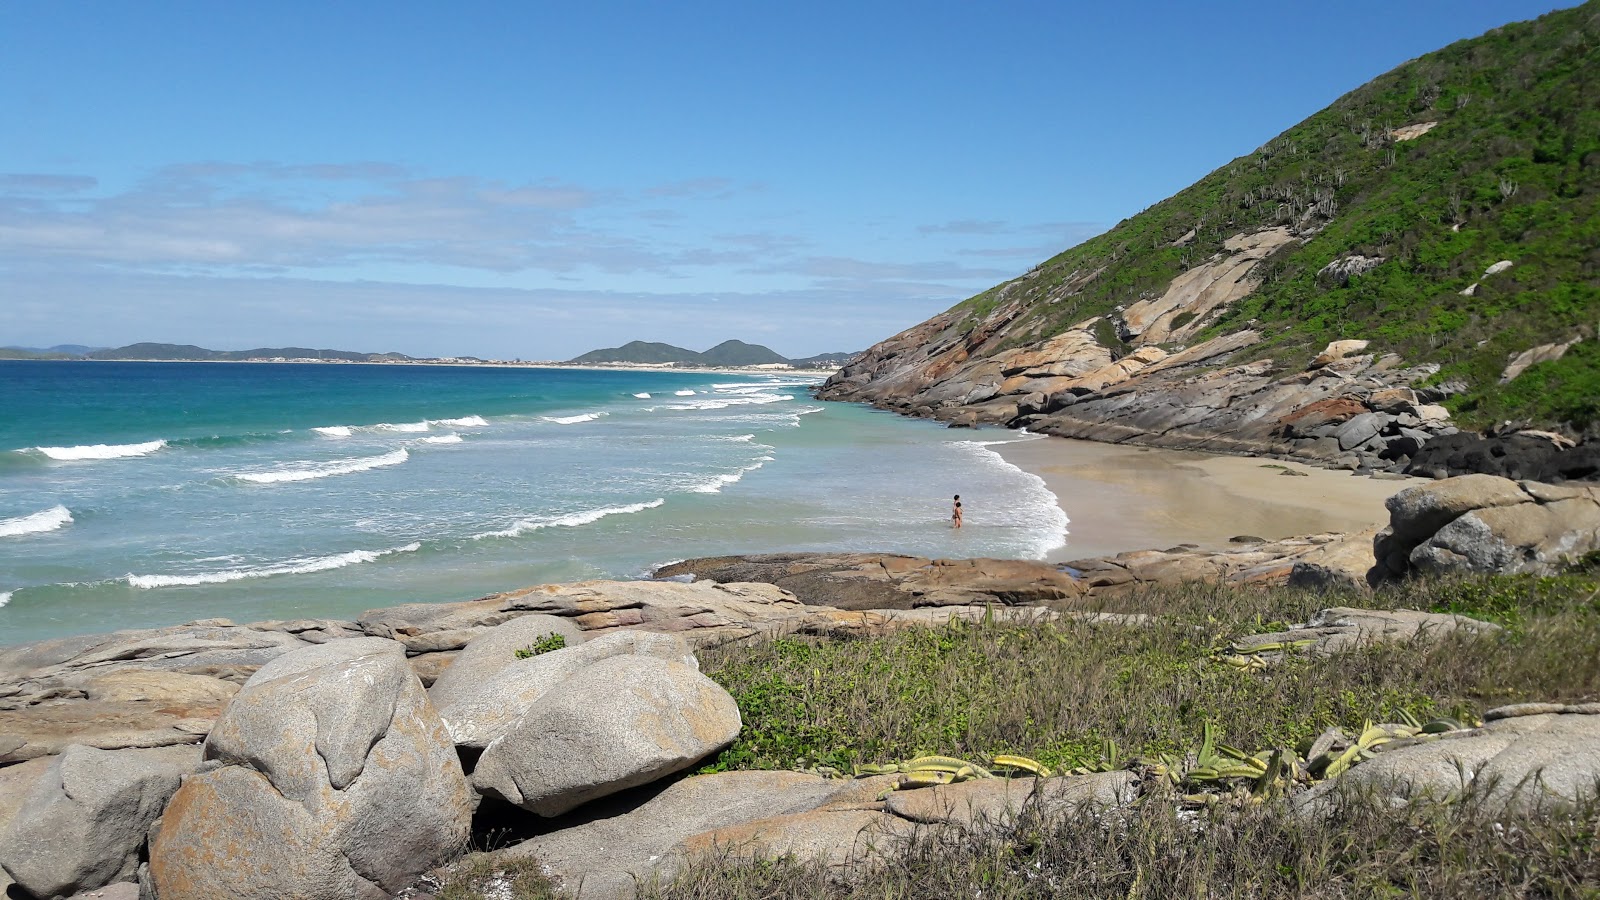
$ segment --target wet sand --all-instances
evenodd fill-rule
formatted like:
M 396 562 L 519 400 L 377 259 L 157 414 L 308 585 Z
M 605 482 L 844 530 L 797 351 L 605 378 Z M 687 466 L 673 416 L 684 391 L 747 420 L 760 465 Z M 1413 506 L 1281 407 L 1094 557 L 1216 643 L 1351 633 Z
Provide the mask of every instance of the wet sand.
M 1225 548 L 1232 536 L 1249 535 L 1271 540 L 1322 532 L 1352 532 L 1388 523 L 1384 499 L 1425 479 L 1382 480 L 1277 460 L 1155 449 L 1051 437 L 991 447 L 1013 465 L 1044 479 L 1070 520 L 1067 544 L 1050 554 L 1049 561 L 1063 561 L 1189 543 L 1208 548 Z M 1282 475 L 1285 468 L 1305 476 Z

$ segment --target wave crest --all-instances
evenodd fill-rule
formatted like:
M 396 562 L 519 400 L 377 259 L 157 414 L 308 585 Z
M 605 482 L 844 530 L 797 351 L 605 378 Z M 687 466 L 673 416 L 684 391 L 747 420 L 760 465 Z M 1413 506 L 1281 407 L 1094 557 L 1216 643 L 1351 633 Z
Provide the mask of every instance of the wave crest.
M 40 447 L 30 449 L 53 460 L 64 461 L 99 460 L 144 456 L 168 446 L 164 439 L 134 444 L 116 445 L 99 444 L 67 447 Z
M 608 414 L 603 412 L 597 413 L 587 413 L 578 415 L 561 417 L 543 416 L 539 417 L 544 421 L 564 425 L 581 423 L 594 420 Z
M 665 503 L 664 498 L 658 498 L 652 501 L 588 510 L 561 516 L 523 519 L 506 529 L 475 535 L 474 539 L 509 537 L 516 537 L 527 532 L 552 527 L 576 527 L 590 524 L 610 515 L 631 514 L 659 507 Z
M 307 468 L 258 473 L 244 473 L 231 476 L 240 481 L 263 484 L 305 481 L 360 472 L 376 468 L 401 464 L 409 459 L 409 452 L 403 448 L 380 456 L 337 461 L 313 466 Z
M 10 537 L 49 532 L 60 528 L 75 521 L 69 509 L 61 504 L 54 507 L 24 516 L 0 520 L 0 537 Z
M 295 574 L 308 574 L 373 561 L 393 554 L 415 552 L 422 547 L 418 541 L 405 546 L 377 551 L 354 551 L 331 556 L 293 560 L 268 566 L 235 569 L 189 575 L 126 575 L 125 580 L 133 587 L 143 589 L 225 583 L 246 579 Z

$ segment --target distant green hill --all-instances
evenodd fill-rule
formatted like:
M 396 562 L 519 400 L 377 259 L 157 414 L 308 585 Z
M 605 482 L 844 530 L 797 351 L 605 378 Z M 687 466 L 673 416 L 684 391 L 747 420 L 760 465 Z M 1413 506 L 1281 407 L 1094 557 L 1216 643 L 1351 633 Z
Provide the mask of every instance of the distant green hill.
M 675 363 L 692 364 L 701 364 L 701 355 L 696 352 L 668 344 L 656 342 L 632 341 L 620 347 L 597 349 L 574 358 L 568 362 L 577 364 L 606 363 L 669 364 Z
M 746 366 L 770 364 L 787 364 L 789 360 L 764 346 L 748 344 L 737 340 L 728 340 L 702 353 L 701 358 L 707 365 L 722 366 Z
M 399 361 L 412 361 L 412 357 L 395 353 L 366 353 L 347 351 L 293 347 L 281 348 L 260 348 L 242 351 L 216 351 L 196 346 L 145 342 L 112 349 L 95 350 L 86 354 L 86 358 L 100 360 L 227 361 L 240 361 L 274 359 L 318 359 L 356 362 Z
M 572 364 L 597 364 L 620 363 L 660 365 L 673 364 L 700 366 L 749 366 L 769 364 L 786 364 L 790 361 L 765 346 L 749 344 L 738 340 L 728 340 L 704 352 L 698 352 L 668 344 L 656 342 L 633 341 L 619 347 L 594 350 L 569 360 Z

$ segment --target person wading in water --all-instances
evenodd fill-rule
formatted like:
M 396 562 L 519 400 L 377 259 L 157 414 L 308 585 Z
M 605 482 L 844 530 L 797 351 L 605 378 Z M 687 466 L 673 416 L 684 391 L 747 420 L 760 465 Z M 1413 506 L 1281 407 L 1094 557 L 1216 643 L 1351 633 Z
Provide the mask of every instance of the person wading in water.
M 958 529 L 962 527 L 963 517 L 963 509 L 959 494 L 954 496 L 952 512 L 952 527 Z

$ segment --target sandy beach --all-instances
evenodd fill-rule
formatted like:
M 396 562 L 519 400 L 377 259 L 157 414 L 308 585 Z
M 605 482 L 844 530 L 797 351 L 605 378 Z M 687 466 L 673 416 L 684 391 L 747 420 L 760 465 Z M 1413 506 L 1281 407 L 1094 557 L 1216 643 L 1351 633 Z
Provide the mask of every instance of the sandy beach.
M 1137 549 L 1163 548 L 1186 542 L 1213 549 L 1226 546 L 1230 537 L 1248 535 L 1271 539 L 1330 531 L 1351 532 L 1388 522 L 1384 499 L 1425 479 L 1384 480 L 1275 460 L 1156 449 L 1050 437 L 992 447 L 1010 463 L 1044 479 L 1070 520 L 1067 545 L 1049 554 L 1050 561 L 1067 561 Z M 1303 477 L 1282 474 L 1285 469 L 1303 473 Z

